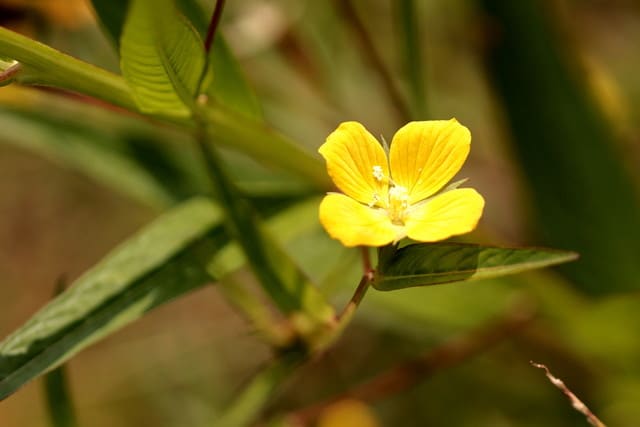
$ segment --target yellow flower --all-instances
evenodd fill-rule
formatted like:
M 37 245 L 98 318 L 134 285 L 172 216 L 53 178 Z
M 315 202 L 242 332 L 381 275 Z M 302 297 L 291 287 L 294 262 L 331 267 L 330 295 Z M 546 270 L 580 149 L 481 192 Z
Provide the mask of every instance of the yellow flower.
M 336 129 L 319 149 L 320 154 L 326 159 L 328 172 L 335 184 L 344 194 L 330 192 L 321 202 L 319 214 L 321 223 L 332 237 L 339 240 L 346 246 L 383 246 L 406 237 L 423 242 L 432 242 L 472 231 L 482 214 L 484 203 L 483 197 L 472 188 L 456 189 L 461 182 L 442 188 L 461 168 L 469 152 L 471 137 L 469 130 L 454 119 L 433 121 L 410 122 L 397 131 L 392 140 L 388 157 L 380 144 L 359 122 L 344 122 Z

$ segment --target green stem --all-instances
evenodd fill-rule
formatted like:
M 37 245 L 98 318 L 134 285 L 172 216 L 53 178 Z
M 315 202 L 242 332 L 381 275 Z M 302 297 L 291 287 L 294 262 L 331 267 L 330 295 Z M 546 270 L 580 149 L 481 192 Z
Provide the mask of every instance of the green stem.
M 287 293 L 283 292 L 277 273 L 273 269 L 268 255 L 265 251 L 263 241 L 263 232 L 258 225 L 253 211 L 245 199 L 238 197 L 233 193 L 237 193 L 226 173 L 215 149 L 209 145 L 206 135 L 202 129 L 197 138 L 197 142 L 214 190 L 226 212 L 226 226 L 232 238 L 238 242 L 246 256 L 248 263 L 266 291 L 277 305 L 286 313 L 290 313 L 299 308 L 295 300 L 289 297 Z
M 304 355 L 297 353 L 292 353 L 283 356 L 273 362 L 255 376 L 215 423 L 216 426 L 227 426 L 231 427 L 251 425 L 252 422 L 256 420 L 266 405 L 273 397 L 275 390 L 307 359 Z
M 128 86 L 123 77 L 69 56 L 50 47 L 6 29 L 0 26 L 0 55 L 18 61 L 22 68 L 14 77 L 16 82 L 27 85 L 40 85 L 53 87 L 90 96 L 137 113 L 138 111 Z M 215 134 L 220 143 L 246 153 L 264 163 L 292 173 L 322 190 L 332 188 L 321 161 L 298 144 L 264 124 L 217 107 L 207 107 L 203 112 L 207 123 L 207 133 L 211 136 Z M 181 119 L 171 119 L 172 123 L 188 129 L 194 129 L 193 121 Z
M 207 127 L 207 134 L 211 136 L 215 135 L 217 142 L 250 154 L 254 158 L 269 164 L 275 165 L 284 170 L 303 178 L 319 189 L 326 191 L 333 186 L 319 157 L 313 155 L 298 144 L 264 124 L 220 108 L 206 108 L 203 113 Z
M 0 53 L 4 56 L 17 60 L 23 67 L 22 71 L 16 75 L 16 81 L 23 84 L 61 87 L 67 90 L 91 96 L 128 109 L 135 110 L 135 104 L 127 86 L 125 82 L 120 76 L 72 57 L 43 44 L 1 27 L 0 28 Z
M 420 41 L 419 27 L 415 2 L 414 0 L 399 0 L 395 2 L 397 9 L 398 28 L 397 29 L 401 36 L 400 51 L 403 59 L 405 72 L 407 76 L 410 89 L 411 102 L 414 118 L 423 119 L 427 117 L 427 108 L 425 96 L 424 71 Z

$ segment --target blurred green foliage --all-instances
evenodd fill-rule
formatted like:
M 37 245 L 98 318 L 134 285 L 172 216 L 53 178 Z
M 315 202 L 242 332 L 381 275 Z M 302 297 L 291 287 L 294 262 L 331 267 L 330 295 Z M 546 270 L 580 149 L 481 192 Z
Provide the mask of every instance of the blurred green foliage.
M 149 315 L 72 359 L 67 368 L 79 425 L 213 426 L 244 385 L 250 384 L 225 419 L 250 420 L 254 415 L 271 420 L 344 392 L 406 360 L 411 361 L 451 341 L 467 343 L 493 327 L 505 333 L 494 344 L 451 366 L 444 364 L 433 372 L 409 371 L 413 386 L 366 401 L 381 425 L 538 426 L 587 425 L 585 421 L 528 361 L 544 362 L 609 425 L 634 426 L 639 418 L 640 383 L 637 297 L 637 288 L 639 244 L 637 119 L 640 115 L 640 94 L 635 47 L 640 40 L 640 10 L 631 2 L 439 1 L 353 1 L 351 15 L 333 2 L 254 1 L 228 3 L 221 29 L 227 43 L 218 37 L 210 60 L 214 76 L 227 76 L 210 86 L 214 108 L 206 113 L 215 122 L 208 131 L 239 150 L 220 153 L 231 180 L 286 253 L 337 307 L 345 304 L 361 275 L 359 255 L 329 239 L 316 221 L 315 203 L 327 184 L 320 161 L 311 154 L 340 120 L 357 119 L 389 140 L 402 117 L 390 94 L 396 90 L 413 119 L 456 117 L 473 131 L 471 160 L 464 172 L 488 201 L 482 229 L 473 238 L 519 245 L 537 242 L 579 251 L 582 259 L 560 270 L 538 272 L 487 281 L 386 292 L 369 291 L 352 324 L 332 350 L 299 369 L 295 353 L 288 364 L 272 365 L 251 383 L 247 373 L 258 371 L 271 358 L 260 329 L 229 309 L 224 291 L 200 286 L 213 276 L 242 284 L 242 295 L 264 300 L 237 247 L 226 246 L 206 273 L 179 254 L 193 250 L 206 259 L 228 241 L 221 228 L 187 218 L 179 227 L 196 228 L 195 239 L 169 246 L 150 240 L 139 247 L 140 258 L 157 260 L 136 268 L 131 288 L 98 287 L 98 303 L 84 307 L 100 316 L 121 300 L 132 307 L 119 320 L 126 324 L 146 312 L 156 290 L 150 279 L 160 271 L 165 250 L 176 249 L 171 265 L 191 279 L 171 283 L 181 294 L 191 286 L 200 290 Z M 0 89 L 0 291 L 0 336 L 7 336 L 48 300 L 51 286 L 63 271 L 77 274 L 96 262 L 117 241 L 171 206 L 170 217 L 197 202 L 184 201 L 212 189 L 187 124 L 164 125 L 82 97 L 12 85 Z M 122 2 L 92 1 L 109 36 L 101 36 L 98 25 L 88 11 L 69 17 L 60 11 L 86 8 L 86 3 L 62 6 L 47 1 L 0 4 L 1 24 L 110 71 L 118 68 L 117 55 L 108 53 L 122 28 Z M 0 425 L 45 426 L 48 422 L 39 388 L 29 385 L 0 405 Z M 106 85 L 97 91 L 85 90 L 89 68 L 74 77 L 75 89 L 130 109 L 133 104 L 120 77 L 97 73 Z M 65 354 L 72 354 L 76 344 L 64 348 L 66 335 L 100 330 L 100 323 L 87 323 L 71 315 L 50 317 Z M 57 84 L 65 77 L 42 68 L 43 57 L 33 56 L 23 83 Z M 213 2 L 202 2 L 204 14 L 193 12 L 200 6 L 185 0 L 177 3 L 202 37 Z M 27 53 L 31 45 L 10 37 L 0 44 Z M 83 280 L 100 286 L 99 270 Z M 37 366 L 25 364 L 25 374 L 34 375 Z M 54 63 L 67 65 L 67 58 L 54 56 Z M 63 353 L 38 355 L 55 359 Z M 94 340 L 88 332 L 83 346 Z

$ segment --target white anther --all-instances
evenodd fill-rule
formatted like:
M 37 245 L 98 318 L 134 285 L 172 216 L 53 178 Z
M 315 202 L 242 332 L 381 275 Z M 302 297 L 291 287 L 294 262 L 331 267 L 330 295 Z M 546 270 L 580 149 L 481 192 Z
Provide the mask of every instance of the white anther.
M 382 181 L 384 177 L 383 171 L 381 166 L 377 165 L 374 165 L 372 168 L 372 173 L 374 177 L 377 181 Z

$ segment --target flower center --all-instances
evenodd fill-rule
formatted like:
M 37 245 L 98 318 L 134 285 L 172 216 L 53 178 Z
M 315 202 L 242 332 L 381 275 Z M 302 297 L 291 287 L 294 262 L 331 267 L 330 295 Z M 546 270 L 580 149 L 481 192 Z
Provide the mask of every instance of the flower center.
M 379 195 L 375 193 L 372 200 L 369 204 L 370 207 L 376 206 L 385 208 L 393 224 L 398 225 L 404 225 L 404 219 L 406 215 L 406 211 L 409 206 L 409 196 L 407 188 L 396 184 L 391 178 L 384 175 L 382 167 L 378 165 L 374 165 L 372 168 L 372 174 L 375 180 L 379 182 L 384 182 L 389 185 L 388 194 L 387 206 L 378 203 L 381 201 Z
M 389 195 L 388 213 L 393 224 L 400 225 L 404 225 L 404 221 L 405 213 L 409 205 L 409 198 L 408 191 L 404 186 L 394 185 L 389 188 L 388 196 Z

